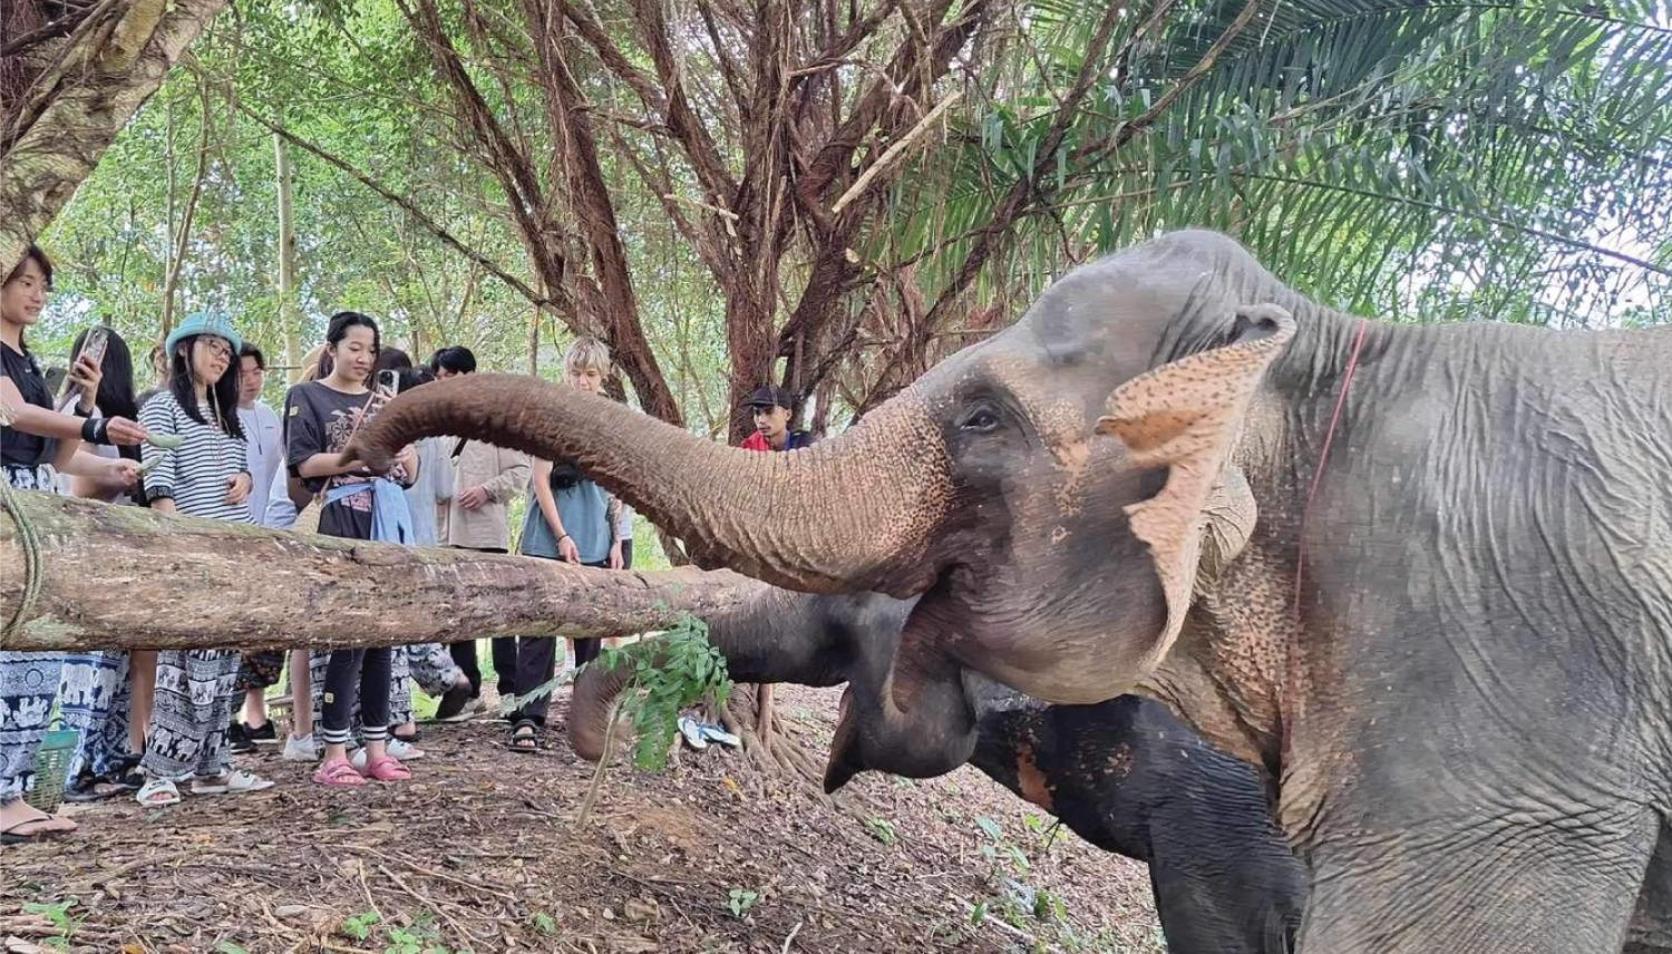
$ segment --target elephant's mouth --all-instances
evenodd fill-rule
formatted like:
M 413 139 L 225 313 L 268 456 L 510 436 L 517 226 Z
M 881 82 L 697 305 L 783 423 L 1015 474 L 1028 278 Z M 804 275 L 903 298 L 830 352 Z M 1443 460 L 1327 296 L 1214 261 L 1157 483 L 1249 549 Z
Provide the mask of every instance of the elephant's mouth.
M 968 688 L 983 677 L 957 662 L 946 650 L 951 605 L 939 587 L 918 602 L 907 620 L 892 653 L 878 653 L 855 672 L 844 695 L 823 781 L 827 793 L 836 791 L 859 772 L 869 770 L 910 777 L 932 777 L 952 771 L 969 759 L 975 749 L 977 713 L 972 700 L 984 697 Z

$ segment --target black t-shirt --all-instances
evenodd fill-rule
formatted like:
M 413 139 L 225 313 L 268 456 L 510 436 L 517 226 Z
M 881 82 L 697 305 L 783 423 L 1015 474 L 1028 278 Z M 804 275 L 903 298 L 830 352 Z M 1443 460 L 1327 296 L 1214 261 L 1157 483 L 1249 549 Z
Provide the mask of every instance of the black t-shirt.
M 0 372 L 13 381 L 26 403 L 51 410 L 53 406 L 52 397 L 44 376 L 34 358 L 26 349 L 22 352 L 15 351 L 9 344 L 0 343 Z M 51 459 L 56 452 L 57 440 L 25 433 L 12 427 L 0 428 L 0 461 L 9 466 L 32 467 Z
M 294 477 L 305 460 L 319 453 L 339 453 L 346 447 L 371 397 L 370 393 L 348 394 L 334 390 L 319 380 L 294 385 L 287 394 L 283 425 L 285 434 L 287 470 Z M 366 540 L 372 539 L 372 494 L 359 492 L 322 508 L 319 529 L 320 534 Z M 303 484 L 312 493 L 317 494 L 342 485 L 369 483 L 367 477 L 341 475 L 328 478 L 303 478 Z M 397 465 L 388 474 L 389 478 L 404 486 L 411 482 L 403 468 Z

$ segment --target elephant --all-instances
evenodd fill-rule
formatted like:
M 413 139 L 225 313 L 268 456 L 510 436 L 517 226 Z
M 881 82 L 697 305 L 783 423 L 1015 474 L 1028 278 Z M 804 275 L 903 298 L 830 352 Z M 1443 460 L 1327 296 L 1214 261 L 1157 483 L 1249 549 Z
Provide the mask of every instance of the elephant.
M 1160 923 L 1172 954 L 1286 954 L 1291 951 L 1303 904 L 1305 872 L 1268 812 L 1268 786 L 1257 768 L 1217 751 L 1156 702 L 1129 695 L 1093 705 L 1046 705 L 971 673 L 969 695 L 976 708 L 977 741 L 969 763 L 1017 795 L 1050 812 L 1081 837 L 1100 848 L 1147 863 Z M 792 682 L 817 686 L 883 679 L 915 599 L 899 600 L 880 594 L 810 595 L 765 586 L 738 608 L 707 616 L 708 640 L 725 655 L 731 677 L 740 682 Z M 588 664 L 576 677 L 568 724 L 576 753 L 594 761 L 602 756 L 613 704 L 631 675 Z
M 608 402 L 511 375 L 441 383 L 396 399 L 344 455 L 377 468 L 416 436 L 458 432 L 547 457 L 567 457 L 688 546 L 693 559 L 799 591 L 918 597 L 881 686 L 856 684 L 829 756 L 827 786 L 867 769 L 928 776 L 966 762 L 979 735 L 962 674 L 972 670 L 1048 703 L 1093 704 L 1131 692 L 1160 700 L 1219 749 L 1264 768 L 1277 783 L 1276 819 L 1310 872 L 1299 950 L 1334 953 L 1618 951 L 1629 942 L 1664 946 L 1672 836 L 1672 362 L 1672 328 L 1565 331 L 1485 322 L 1433 325 L 1379 321 L 1338 312 L 1285 286 L 1231 237 L 1188 229 L 1079 265 L 1052 283 L 1011 327 L 952 355 L 845 431 L 805 450 L 763 456 L 726 448 Z

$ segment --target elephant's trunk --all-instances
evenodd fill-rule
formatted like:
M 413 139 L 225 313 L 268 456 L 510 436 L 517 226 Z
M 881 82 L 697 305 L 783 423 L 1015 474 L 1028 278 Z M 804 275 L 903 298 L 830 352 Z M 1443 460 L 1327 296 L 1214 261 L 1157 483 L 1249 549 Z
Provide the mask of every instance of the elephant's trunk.
M 932 527 L 951 499 L 942 441 L 917 397 L 909 391 L 880 408 L 842 436 L 806 449 L 780 453 L 744 451 L 710 442 L 603 398 L 522 376 L 475 373 L 437 382 L 396 398 L 357 437 L 343 458 L 382 467 L 400 447 L 425 436 L 450 433 L 523 451 L 542 459 L 572 459 L 584 472 L 683 541 L 701 566 L 721 566 L 789 588 L 820 593 L 874 588 L 904 596 L 923 585 L 903 571 L 918 566 Z
M 630 664 L 609 668 L 593 663 L 582 668 L 574 683 L 568 725 L 571 745 L 578 756 L 589 761 L 598 761 L 606 755 L 605 746 L 609 733 L 609 725 L 616 701 L 632 679 L 633 670 Z M 630 726 L 618 726 L 617 738 L 625 738 Z
M 708 641 L 726 658 L 729 676 L 736 682 L 755 683 L 787 682 L 815 686 L 831 686 L 846 680 L 856 651 L 847 638 L 848 630 L 832 618 L 832 613 L 873 604 L 882 597 L 844 598 L 805 595 L 756 584 L 754 594 L 732 609 L 707 615 Z M 568 724 L 572 746 L 580 757 L 593 761 L 604 756 L 604 741 L 614 705 L 632 678 L 628 666 L 609 671 L 593 663 L 582 669 L 575 681 Z M 625 738 L 624 727 L 618 727 L 617 738 Z

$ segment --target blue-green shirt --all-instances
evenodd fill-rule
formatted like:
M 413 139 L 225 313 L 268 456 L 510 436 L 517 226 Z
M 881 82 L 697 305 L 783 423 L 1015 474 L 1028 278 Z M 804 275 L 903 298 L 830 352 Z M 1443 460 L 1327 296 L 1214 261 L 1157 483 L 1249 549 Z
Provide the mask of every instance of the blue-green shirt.
M 595 564 L 607 561 L 611 544 L 611 535 L 608 517 L 608 494 L 599 485 L 588 479 L 582 478 L 570 487 L 553 491 L 559 518 L 576 545 L 582 564 Z M 557 539 L 539 507 L 537 498 L 531 489 L 520 545 L 521 554 L 558 559 Z

